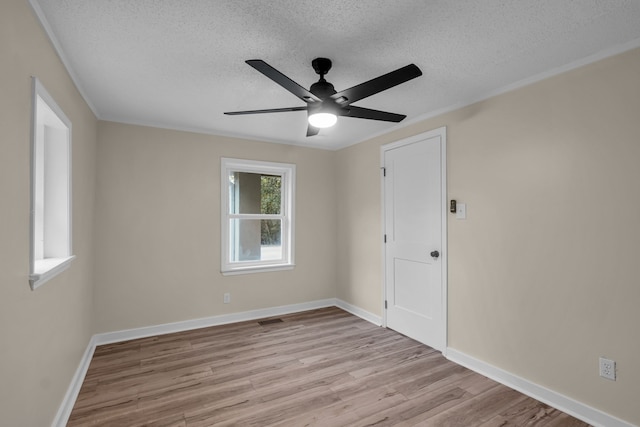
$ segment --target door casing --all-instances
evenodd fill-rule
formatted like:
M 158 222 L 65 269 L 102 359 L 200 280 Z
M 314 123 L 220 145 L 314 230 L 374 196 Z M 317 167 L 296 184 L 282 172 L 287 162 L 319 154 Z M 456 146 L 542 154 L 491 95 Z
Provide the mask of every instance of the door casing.
M 382 271 L 382 300 L 383 326 L 387 328 L 387 311 L 385 307 L 387 285 L 386 280 L 386 253 L 384 241 L 385 227 L 386 222 L 385 213 L 385 191 L 384 178 L 385 152 L 394 149 L 426 139 L 432 138 L 436 136 L 440 136 L 441 146 L 440 155 L 441 177 L 441 207 L 442 211 L 441 220 L 441 256 L 442 300 L 442 323 L 444 330 L 441 335 L 445 339 L 440 345 L 442 352 L 446 357 L 446 352 L 448 341 L 448 295 L 447 291 L 448 285 L 448 258 L 447 225 L 448 207 L 447 198 L 446 141 L 446 127 L 441 127 L 435 129 L 381 146 L 380 158 L 381 200 L 382 220 L 381 225 Z

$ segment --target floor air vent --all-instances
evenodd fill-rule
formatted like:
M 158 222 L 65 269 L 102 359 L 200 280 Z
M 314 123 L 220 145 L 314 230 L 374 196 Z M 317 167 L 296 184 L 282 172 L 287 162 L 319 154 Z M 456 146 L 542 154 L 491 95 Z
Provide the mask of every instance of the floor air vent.
M 266 325 L 283 322 L 282 319 L 278 318 L 273 318 L 275 319 L 270 319 L 259 321 L 258 323 L 263 326 Z

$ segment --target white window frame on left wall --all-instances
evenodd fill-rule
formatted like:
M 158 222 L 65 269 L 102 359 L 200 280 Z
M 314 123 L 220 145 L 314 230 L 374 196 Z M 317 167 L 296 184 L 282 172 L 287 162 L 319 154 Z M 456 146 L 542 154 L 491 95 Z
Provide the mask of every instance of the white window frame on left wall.
M 32 291 L 69 267 L 74 257 L 72 250 L 71 162 L 71 122 L 41 83 L 36 77 L 32 77 L 32 107 L 31 158 L 30 261 L 29 281 Z

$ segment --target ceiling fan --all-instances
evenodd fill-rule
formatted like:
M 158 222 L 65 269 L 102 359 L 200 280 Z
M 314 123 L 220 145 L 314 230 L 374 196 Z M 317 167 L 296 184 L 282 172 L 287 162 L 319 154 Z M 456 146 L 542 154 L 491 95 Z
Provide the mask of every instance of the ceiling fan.
M 326 58 L 317 58 L 312 61 L 312 65 L 316 73 L 320 75 L 320 79 L 307 90 L 262 60 L 249 60 L 245 62 L 305 102 L 307 106 L 270 109 L 228 112 L 223 113 L 229 115 L 240 115 L 299 111 L 307 111 L 308 119 L 307 137 L 317 135 L 320 128 L 332 127 L 336 122 L 338 116 L 394 122 L 401 122 L 407 116 L 399 114 L 359 107 L 351 104 L 355 102 L 405 82 L 422 75 L 421 71 L 416 65 L 411 64 L 345 90 L 337 92 L 332 84 L 326 81 L 324 77 L 331 68 L 332 64 L 331 60 Z

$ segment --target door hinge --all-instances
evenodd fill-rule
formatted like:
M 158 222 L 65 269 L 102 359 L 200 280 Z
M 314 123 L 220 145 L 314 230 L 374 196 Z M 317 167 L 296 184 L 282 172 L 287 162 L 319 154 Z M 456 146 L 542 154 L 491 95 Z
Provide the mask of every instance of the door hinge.
M 381 168 L 383 172 L 383 177 L 386 177 L 386 167 L 381 167 Z
M 384 234 L 384 243 L 387 243 L 387 236 L 388 235 Z
M 387 301 L 386 299 L 384 303 L 385 309 L 389 308 L 388 307 Z

